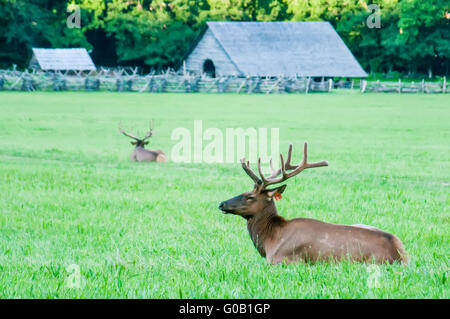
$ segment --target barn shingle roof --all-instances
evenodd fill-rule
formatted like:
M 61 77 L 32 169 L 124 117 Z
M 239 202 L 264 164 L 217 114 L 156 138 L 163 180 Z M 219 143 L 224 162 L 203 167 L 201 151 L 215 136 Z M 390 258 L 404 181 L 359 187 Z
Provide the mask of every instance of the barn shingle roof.
M 56 49 L 32 48 L 33 53 L 32 64 L 36 64 L 43 70 L 95 70 L 96 68 L 91 58 L 85 48 L 72 48 Z
M 253 76 L 262 75 L 284 75 L 346 77 L 367 77 L 366 73 L 329 22 L 207 22 L 207 25 L 211 30 L 232 61 L 243 74 Z

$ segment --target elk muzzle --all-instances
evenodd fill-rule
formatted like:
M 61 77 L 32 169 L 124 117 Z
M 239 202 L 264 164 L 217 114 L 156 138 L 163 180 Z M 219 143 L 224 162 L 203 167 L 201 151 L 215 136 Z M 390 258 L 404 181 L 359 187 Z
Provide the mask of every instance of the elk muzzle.
M 225 202 L 221 202 L 218 207 L 222 212 L 223 214 L 232 213 L 232 211 L 230 209 L 228 203 L 227 205 L 227 201 L 223 201 Z
M 218 207 L 224 214 L 236 214 L 236 211 L 244 207 L 245 200 L 242 195 L 238 195 L 228 200 L 221 202 Z

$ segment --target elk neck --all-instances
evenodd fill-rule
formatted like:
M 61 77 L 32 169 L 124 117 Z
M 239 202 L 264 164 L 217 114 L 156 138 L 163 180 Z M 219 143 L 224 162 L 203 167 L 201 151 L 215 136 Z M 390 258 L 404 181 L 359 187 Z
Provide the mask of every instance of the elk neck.
M 252 217 L 247 219 L 247 227 L 251 238 L 254 245 L 262 257 L 266 257 L 265 244 L 267 241 L 273 239 L 276 234 L 278 228 L 285 224 L 287 221 L 283 217 L 279 216 L 273 200 L 259 213 Z

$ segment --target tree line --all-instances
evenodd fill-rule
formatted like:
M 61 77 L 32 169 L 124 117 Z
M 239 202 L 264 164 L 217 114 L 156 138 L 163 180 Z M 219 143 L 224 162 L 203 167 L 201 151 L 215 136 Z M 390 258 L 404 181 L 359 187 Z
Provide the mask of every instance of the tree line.
M 359 0 L 71 0 L 67 1 L 55 0 L 0 0 L 0 67 L 10 67 L 13 63 L 25 68 L 28 64 L 32 47 L 87 47 L 96 64 L 105 66 L 128 65 L 139 66 L 146 70 L 154 69 L 158 70 L 178 66 L 195 39 L 205 27 L 206 21 L 327 21 L 331 23 L 367 72 L 382 72 L 423 73 L 444 75 L 449 73 L 450 62 L 450 13 L 448 0 L 381 0 L 377 1 Z M 79 13 L 79 27 L 68 28 L 67 21 L 69 16 L 76 20 Z

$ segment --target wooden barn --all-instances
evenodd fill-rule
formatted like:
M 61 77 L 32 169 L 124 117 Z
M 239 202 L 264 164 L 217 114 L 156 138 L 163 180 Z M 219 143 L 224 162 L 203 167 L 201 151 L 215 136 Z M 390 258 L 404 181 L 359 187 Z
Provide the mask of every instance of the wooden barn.
M 30 63 L 30 68 L 38 69 L 46 71 L 88 71 L 97 70 L 90 56 L 85 48 L 65 48 L 59 49 L 37 48 L 32 49 L 33 54 Z
M 207 22 L 207 27 L 198 38 L 185 58 L 183 66 L 186 71 L 194 73 L 206 73 L 212 77 L 219 76 L 293 76 L 323 78 L 332 77 L 355 78 L 368 77 L 366 73 L 329 22 Z

